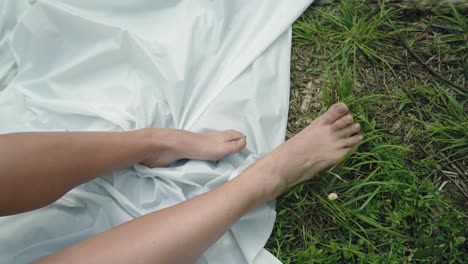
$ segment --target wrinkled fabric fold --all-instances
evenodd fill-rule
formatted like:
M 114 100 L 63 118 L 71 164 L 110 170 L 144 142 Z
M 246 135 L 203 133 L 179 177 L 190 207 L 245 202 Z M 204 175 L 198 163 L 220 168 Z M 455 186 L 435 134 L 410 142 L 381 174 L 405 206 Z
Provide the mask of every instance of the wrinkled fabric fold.
M 170 1 L 138 0 L 133 1 L 95 0 L 0 0 L 0 133 L 27 131 L 124 131 L 148 127 L 170 127 L 200 132 L 229 129 L 236 129 L 247 135 L 248 144 L 241 153 L 229 156 L 218 162 L 194 161 L 180 161 L 167 168 L 152 169 L 139 165 L 116 171 L 75 188 L 56 202 L 44 208 L 18 215 L 0 218 L 0 263 L 27 263 L 42 256 L 55 252 L 132 219 L 176 204 L 213 189 L 238 175 L 250 165 L 284 141 L 289 99 L 289 78 L 291 35 L 291 24 L 310 4 L 313 0 L 277 0 Z M 196 263 L 268 264 L 280 262 L 263 248 L 272 230 L 276 214 L 274 201 L 250 211 L 229 229 Z

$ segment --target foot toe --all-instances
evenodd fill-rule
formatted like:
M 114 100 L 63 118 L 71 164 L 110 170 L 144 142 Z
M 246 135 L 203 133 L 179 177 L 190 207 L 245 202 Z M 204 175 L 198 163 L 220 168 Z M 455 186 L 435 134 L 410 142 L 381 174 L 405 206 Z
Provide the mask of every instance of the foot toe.
M 340 130 L 345 128 L 354 123 L 354 120 L 352 116 L 348 114 L 349 115 L 344 116 L 337 120 L 332 124 L 332 128 L 335 130 Z
M 354 146 L 361 142 L 363 138 L 361 135 L 354 135 L 354 136 L 343 139 L 341 143 L 342 143 L 342 147 L 347 147 L 349 148 Z
M 356 123 L 351 125 L 350 125 L 340 131 L 340 136 L 344 137 L 348 137 L 359 132 L 360 130 L 360 124 Z
M 226 143 L 229 147 L 229 154 L 237 153 L 241 151 L 246 145 L 246 137 L 244 136 L 243 135 L 240 139 L 231 141 Z
M 337 103 L 333 105 L 330 108 L 322 117 L 325 123 L 330 124 L 332 124 L 341 117 L 347 114 L 349 110 L 345 103 Z
M 235 141 L 243 138 L 244 136 L 244 134 L 238 131 L 234 130 L 225 130 L 227 131 L 223 131 L 223 133 L 224 141 L 228 142 L 231 141 Z

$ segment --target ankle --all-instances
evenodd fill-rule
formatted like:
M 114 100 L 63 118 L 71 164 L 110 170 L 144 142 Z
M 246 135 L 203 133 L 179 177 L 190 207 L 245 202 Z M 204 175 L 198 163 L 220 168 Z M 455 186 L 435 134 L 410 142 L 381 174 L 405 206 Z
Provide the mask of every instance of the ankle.
M 148 158 L 156 154 L 173 150 L 175 147 L 173 143 L 173 139 L 172 138 L 170 129 L 158 128 L 145 128 L 141 130 L 143 136 L 148 143 L 151 150 Z
M 287 186 L 287 182 L 285 182 L 283 177 L 281 177 L 279 169 L 278 171 L 275 165 L 269 161 L 275 160 L 271 157 L 272 153 L 258 161 L 244 172 L 237 178 L 243 179 L 248 182 L 251 187 L 250 192 L 254 193 L 255 199 L 259 204 L 267 202 L 275 199 L 282 194 L 286 190 Z

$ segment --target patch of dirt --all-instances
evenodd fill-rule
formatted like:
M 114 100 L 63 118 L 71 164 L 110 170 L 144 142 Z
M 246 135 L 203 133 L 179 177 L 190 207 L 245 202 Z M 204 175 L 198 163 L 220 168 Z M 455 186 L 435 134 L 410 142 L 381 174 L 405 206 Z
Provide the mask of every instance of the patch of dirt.
M 418 87 L 426 85 L 430 82 L 436 81 L 462 102 L 466 102 L 466 98 L 454 92 L 439 78 L 428 71 L 428 66 L 444 78 L 462 87 L 468 87 L 467 73 L 464 64 L 468 57 L 468 43 L 463 49 L 453 38 L 455 29 L 434 23 L 433 15 L 426 12 L 413 12 L 411 16 L 406 16 L 408 11 L 399 13 L 393 20 L 399 23 L 399 27 L 408 29 L 401 33 L 404 40 L 408 42 L 409 48 L 404 46 L 397 34 L 393 33 L 392 38 L 387 41 L 385 47 L 378 51 L 380 56 L 384 57 L 392 67 L 397 76 L 392 73 L 386 65 L 373 63 L 363 58 L 359 58 L 357 90 L 363 90 L 366 94 L 379 93 L 391 95 L 403 91 L 408 97 L 413 107 L 397 109 L 402 102 L 395 102 L 393 108 L 383 104 L 380 113 L 369 113 L 380 120 L 378 125 L 381 130 L 395 137 L 398 144 L 415 149 L 414 159 L 418 159 L 425 155 L 435 153 L 424 153 L 428 143 L 418 139 L 417 131 L 426 129 L 420 124 L 415 123 L 413 119 L 428 120 L 429 117 L 418 111 L 418 104 L 425 104 L 430 103 L 416 97 Z M 291 59 L 291 84 L 290 105 L 287 132 L 287 138 L 291 137 L 309 124 L 313 119 L 326 110 L 322 97 L 324 81 L 324 65 L 317 64 L 317 60 L 312 59 L 311 47 L 293 45 Z M 440 169 L 430 175 L 435 185 L 454 201 L 457 206 L 464 211 L 468 211 L 468 193 L 468 158 L 460 154 L 440 164 Z M 424 62 L 425 66 L 415 58 L 409 49 L 420 57 Z M 312 8 L 306 12 L 314 12 Z M 468 39 L 465 33 L 465 40 Z
M 327 109 L 322 100 L 322 94 L 323 74 L 312 71 L 317 66 L 312 63 L 310 48 L 306 46 L 299 47 L 295 46 L 292 48 L 291 61 L 291 82 L 290 105 L 288 119 L 287 139 L 291 137 L 309 124 L 317 114 L 323 112 Z

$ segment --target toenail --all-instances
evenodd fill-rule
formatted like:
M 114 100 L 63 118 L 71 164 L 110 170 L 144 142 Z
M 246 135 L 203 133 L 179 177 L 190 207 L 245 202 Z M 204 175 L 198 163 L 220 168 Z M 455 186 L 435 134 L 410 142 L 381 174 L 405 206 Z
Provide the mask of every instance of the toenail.
M 360 124 L 358 123 L 353 126 L 358 129 L 359 127 L 360 129 Z
M 344 106 L 340 104 L 340 105 L 337 106 L 337 109 L 338 113 L 345 113 L 346 111 L 345 107 Z

